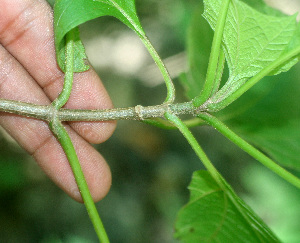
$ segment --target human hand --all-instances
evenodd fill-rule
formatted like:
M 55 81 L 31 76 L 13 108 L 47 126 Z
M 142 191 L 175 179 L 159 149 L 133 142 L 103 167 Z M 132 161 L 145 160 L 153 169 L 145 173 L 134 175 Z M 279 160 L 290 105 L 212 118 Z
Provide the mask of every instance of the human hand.
M 55 56 L 52 9 L 45 0 L 0 0 L 0 98 L 27 102 L 44 105 L 48 105 L 59 95 L 63 85 L 63 74 L 57 65 Z M 67 159 L 60 145 L 49 129 L 47 122 L 5 113 L 0 113 L 0 125 L 25 149 L 33 156 L 39 165 L 51 179 L 69 195 L 78 201 L 82 200 L 71 169 Z M 115 122 L 70 122 L 66 127 L 76 150 L 92 196 L 95 201 L 102 199 L 107 193 L 111 184 L 111 177 L 110 170 L 104 159 L 89 143 L 101 143 L 110 137 L 115 128 Z M 112 108 L 112 103 L 107 93 L 95 71 L 91 69 L 83 73 L 74 74 L 74 83 L 71 95 L 65 107 L 72 109 L 101 109 Z

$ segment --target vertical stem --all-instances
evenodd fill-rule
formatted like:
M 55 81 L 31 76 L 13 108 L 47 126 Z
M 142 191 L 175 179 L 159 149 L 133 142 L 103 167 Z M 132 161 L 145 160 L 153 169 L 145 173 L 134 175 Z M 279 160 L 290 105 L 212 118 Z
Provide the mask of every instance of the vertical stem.
M 225 61 L 225 55 L 223 50 L 221 49 L 220 48 L 220 53 L 219 57 L 218 64 L 216 72 L 215 77 L 214 87 L 213 87 L 211 95 L 214 95 L 218 90 L 220 86 L 221 81 L 223 73 Z
M 225 190 L 224 185 L 222 178 L 217 170 L 211 162 L 197 141 L 191 132 L 188 128 L 184 123 L 184 122 L 179 119 L 176 115 L 167 112 L 165 115 L 166 119 L 167 119 L 176 126 L 183 135 L 187 140 L 190 145 L 204 165 L 211 175 L 220 186 L 221 187 Z
M 99 240 L 103 243 L 109 243 L 109 240 L 95 205 L 91 195 L 83 173 L 81 168 L 80 163 L 73 145 L 71 140 L 66 130 L 62 124 L 59 120 L 56 113 L 49 124 L 50 128 L 60 143 L 67 157 L 71 167 L 77 184 L 86 208 L 95 230 L 98 236 Z M 66 34 L 66 49 L 65 53 L 66 67 L 63 89 L 58 98 L 53 101 L 52 105 L 57 111 L 66 104 L 70 96 L 72 88 L 73 83 L 74 61 L 74 48 L 75 30 L 73 29 Z
M 65 104 L 68 100 L 70 96 L 72 88 L 73 82 L 74 61 L 74 29 L 73 29 L 66 34 L 66 45 L 65 56 L 66 64 L 64 80 L 63 89 L 59 96 L 52 103 L 52 104 L 57 110 L 64 106 Z
M 155 62 L 160 70 L 165 82 L 167 89 L 167 96 L 164 102 L 167 103 L 173 103 L 175 99 L 175 88 L 172 80 L 163 62 L 149 40 L 145 34 L 141 34 L 140 32 L 137 32 L 140 37 L 140 38 L 149 52 Z
M 49 125 L 52 131 L 55 135 L 60 143 L 68 159 L 74 175 L 77 184 L 83 200 L 88 213 L 100 242 L 105 243 L 109 243 L 109 240 L 95 205 L 91 195 L 83 173 L 74 147 L 70 138 L 66 130 L 60 121 L 55 118 Z
M 167 89 L 167 96 L 164 102 L 169 104 L 174 102 L 175 98 L 175 89 L 174 85 L 166 68 L 164 64 L 153 46 L 142 29 L 141 26 L 137 25 L 135 21 L 127 14 L 119 4 L 112 0 L 109 0 L 113 3 L 114 7 L 118 9 L 131 24 L 134 28 L 133 28 L 136 33 L 140 38 L 144 45 L 147 49 L 150 54 L 160 70 L 165 82 Z
M 226 21 L 227 14 L 229 6 L 229 4 L 231 0 L 223 0 L 221 6 L 219 15 L 216 26 L 213 40 L 212 45 L 209 61 L 206 78 L 203 89 L 200 95 L 194 98 L 193 103 L 195 107 L 199 107 L 201 105 L 210 97 L 215 86 L 214 83 L 215 83 L 216 73 L 218 66 L 222 40 L 223 36 L 223 33 Z
M 199 117 L 215 128 L 226 137 L 246 152 L 265 166 L 281 177 L 295 186 L 299 188 L 300 188 L 300 179 L 295 176 L 277 164 L 268 157 L 255 148 L 240 137 L 227 127 L 226 125 L 216 118 L 208 114 L 200 114 Z

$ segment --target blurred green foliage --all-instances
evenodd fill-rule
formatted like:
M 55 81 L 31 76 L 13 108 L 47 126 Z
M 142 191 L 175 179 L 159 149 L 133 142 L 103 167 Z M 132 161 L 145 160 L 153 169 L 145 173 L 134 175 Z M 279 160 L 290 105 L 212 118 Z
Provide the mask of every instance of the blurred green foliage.
M 204 168 L 187 143 L 177 131 L 165 131 L 133 121 L 120 121 L 113 137 L 103 144 L 96 146 L 108 161 L 112 171 L 113 181 L 111 190 L 106 198 L 97 205 L 112 243 L 173 242 L 173 226 L 177 212 L 188 200 L 188 192 L 186 188 L 190 182 L 193 171 Z M 0 136 L 0 198 L 0 242 L 40 242 L 44 243 L 61 242 L 97 242 L 96 236 L 83 205 L 73 201 L 59 189 L 45 176 L 32 159 L 5 135 Z M 252 159 L 210 128 L 193 128 L 196 137 L 220 172 L 235 189 L 280 237 L 285 242 L 299 242 L 299 218 L 297 208 L 300 202 L 299 192 L 291 186 L 261 167 Z M 228 108 L 240 115 L 235 121 L 220 112 L 237 131 L 245 129 L 244 125 L 250 119 L 255 120 L 257 124 L 245 131 L 251 132 L 261 126 L 260 117 L 279 122 L 276 111 L 281 110 L 280 116 L 292 116 L 298 105 L 300 67 L 296 65 L 290 73 L 278 75 L 271 83 L 267 81 L 260 84 Z M 193 0 L 184 1 L 180 0 L 137 0 L 137 10 L 145 31 L 161 56 L 165 58 L 185 51 L 186 37 L 194 11 L 199 12 L 199 1 Z M 150 88 L 135 75 L 127 75 L 109 67 L 95 66 L 109 92 L 116 107 L 126 107 L 138 104 L 147 105 L 161 103 L 166 94 L 163 84 Z M 88 44 L 93 38 L 115 40 L 132 31 L 113 18 L 102 18 L 88 22 L 81 27 L 83 42 Z M 268 113 L 255 108 L 255 101 L 271 103 Z M 183 99 L 182 90 L 179 81 L 175 78 L 179 100 Z M 141 73 L 151 63 L 150 56 L 141 67 Z M 279 98 L 284 90 L 292 90 L 292 94 Z M 209 46 L 204 46 L 203 52 L 209 53 Z M 109 57 L 98 55 L 104 62 Z M 212 33 L 208 29 L 204 36 L 208 37 Z M 248 107 L 252 107 L 247 114 Z M 266 93 L 268 98 L 263 98 Z

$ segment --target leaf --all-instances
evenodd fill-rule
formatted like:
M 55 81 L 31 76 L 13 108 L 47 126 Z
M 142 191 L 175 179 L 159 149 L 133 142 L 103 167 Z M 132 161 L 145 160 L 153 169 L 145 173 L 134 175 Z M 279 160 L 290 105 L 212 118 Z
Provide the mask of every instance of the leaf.
M 300 202 L 300 196 L 299 189 L 290 184 L 267 169 L 258 164 L 251 163 L 244 169 L 241 177 L 242 183 L 247 191 L 247 195 L 252 195 L 246 199 L 253 209 L 261 212 L 265 215 L 272 215 L 272 219 L 270 221 L 270 226 L 282 241 L 283 242 L 295 243 L 299 242 L 300 236 L 300 220 L 299 222 L 300 214 L 299 206 Z M 276 199 L 270 203 L 270 198 L 274 197 L 275 195 Z
M 264 78 L 264 82 L 259 83 L 250 90 L 234 103 L 220 112 L 220 117 L 233 116 L 225 123 L 229 126 L 246 140 L 254 145 L 270 156 L 278 163 L 288 168 L 300 171 L 300 159 L 299 155 L 300 147 L 300 112 L 298 99 L 300 92 L 299 71 L 300 63 L 288 72 L 272 78 L 268 77 Z
M 193 174 L 192 181 L 189 187 L 191 193 L 190 200 L 186 206 L 180 210 L 178 216 L 175 227 L 176 229 L 175 237 L 186 243 L 203 242 L 247 242 L 251 243 L 260 242 L 280 242 L 267 227 L 241 199 L 236 195 L 225 181 L 223 187 L 226 191 L 223 190 L 214 180 L 207 171 L 198 171 Z
M 74 64 L 73 71 L 76 72 L 82 72 L 86 71 L 90 68 L 87 64 L 87 56 L 86 56 L 84 47 L 80 39 L 78 26 L 77 28 L 76 26 L 74 29 Z M 60 43 L 60 50 L 56 50 L 56 52 L 58 63 L 61 69 L 65 72 L 66 54 L 66 50 L 65 45 L 66 47 L 66 42 L 65 38 L 63 38 Z
M 286 167 L 300 171 L 300 161 L 299 157 L 300 145 L 300 129 L 299 131 L 300 123 L 300 119 L 289 121 L 282 125 L 284 126 L 275 127 L 269 126 L 258 128 L 258 131 L 251 133 L 246 133 L 247 140 L 256 146 L 260 147 L 264 152 L 268 154 L 281 164 Z
M 132 29 L 140 36 L 145 35 L 137 16 L 135 8 L 135 0 L 77 0 L 72 1 L 66 0 L 56 0 L 54 7 L 54 19 L 55 41 L 57 60 L 61 69 L 64 70 L 64 38 L 67 32 L 81 24 L 101 16 L 111 16 L 115 17 Z M 76 72 L 86 71 L 87 67 L 85 64 L 85 56 L 82 43 L 79 40 L 77 51 L 77 58 L 73 61 L 75 61 Z
M 211 42 L 212 44 L 213 32 L 209 25 L 201 15 L 204 10 L 202 2 L 195 10 L 192 17 L 188 30 L 187 37 L 187 44 L 188 64 L 189 70 L 185 73 L 180 76 L 180 81 L 185 89 L 185 94 L 188 99 L 192 99 L 196 96 L 199 95 L 205 80 L 206 72 L 208 64 Z
M 289 43 L 289 44 L 285 50 L 284 53 L 286 53 L 292 51 L 294 49 L 295 49 L 300 46 L 300 24 L 298 24 L 296 28 L 295 32 Z
M 281 56 L 289 44 L 294 35 L 297 25 L 296 16 L 282 17 L 269 16 L 259 12 L 242 2 L 236 0 L 231 2 L 225 26 L 223 40 L 223 47 L 230 73 L 229 79 L 213 98 L 211 102 L 217 102 L 229 96 L 250 78 L 254 76 Z M 205 7 L 204 16 L 214 30 L 221 4 L 221 0 L 204 0 Z M 287 71 L 299 60 L 294 58 L 274 72 L 272 75 Z

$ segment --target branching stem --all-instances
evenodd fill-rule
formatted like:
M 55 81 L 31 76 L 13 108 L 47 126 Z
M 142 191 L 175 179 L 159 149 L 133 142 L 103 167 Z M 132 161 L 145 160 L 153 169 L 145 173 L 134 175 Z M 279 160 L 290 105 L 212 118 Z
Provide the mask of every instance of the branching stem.
M 169 121 L 175 125 L 187 140 L 196 154 L 202 162 L 203 164 L 209 172 L 210 174 L 221 187 L 225 190 L 223 183 L 222 178 L 217 170 L 211 162 L 197 141 L 191 132 L 185 124 L 175 115 L 167 112 L 165 116 Z
M 216 80 L 218 82 L 219 77 L 216 77 L 217 70 L 219 66 L 223 67 L 219 63 L 219 56 L 222 51 L 221 46 L 223 35 L 224 28 L 226 21 L 227 14 L 229 6 L 231 0 L 223 0 L 221 7 L 219 16 L 218 18 L 212 45 L 209 61 L 206 77 L 206 78 L 203 89 L 200 95 L 196 97 L 195 97 L 193 102 L 196 107 L 198 107 L 204 103 L 212 94 L 213 91 L 216 86 L 215 84 Z M 222 64 L 224 58 L 223 53 L 221 55 L 221 62 Z
M 158 67 L 164 79 L 166 85 L 167 91 L 167 96 L 164 102 L 170 104 L 174 102 L 175 98 L 175 88 L 172 80 L 168 72 L 168 71 L 160 57 L 151 43 L 147 37 L 145 33 L 135 22 L 122 8 L 116 1 L 110 0 L 114 7 L 118 9 L 122 14 L 131 24 L 134 28 L 134 30 L 136 33 L 140 38 L 144 45 L 147 49 L 150 54 Z
M 227 98 L 217 103 L 209 103 L 206 106 L 208 111 L 213 112 L 215 112 L 223 109 L 236 100 L 257 83 L 266 76 L 274 70 L 290 60 L 295 57 L 299 55 L 300 51 L 300 47 L 298 47 L 291 51 L 286 53 L 266 67 L 253 77 L 251 78 L 243 85 L 240 88 Z
M 88 110 L 66 109 L 63 108 L 56 111 L 53 106 L 49 105 L 37 105 L 29 103 L 21 102 L 17 101 L 0 99 L 0 111 L 11 113 L 43 120 L 50 121 L 53 119 L 54 113 L 60 121 L 96 121 L 119 120 L 141 120 L 151 118 L 164 117 L 164 112 L 171 111 L 175 114 L 191 114 L 196 115 L 199 110 L 193 106 L 191 102 L 172 104 L 168 104 L 166 103 L 161 105 L 151 106 L 143 107 L 145 106 L 139 106 L 126 108 L 122 108 L 99 110 Z
M 300 179 L 295 176 L 277 164 L 272 160 L 264 154 L 248 143 L 236 134 L 231 130 L 223 123 L 215 117 L 209 114 L 201 113 L 199 117 L 215 128 L 222 134 L 254 158 L 268 168 L 281 177 L 295 186 L 299 188 L 300 188 Z
M 62 124 L 60 119 L 58 115 L 60 109 L 65 105 L 69 98 L 71 93 L 73 84 L 74 62 L 74 50 L 75 32 L 75 28 L 66 34 L 66 53 L 65 51 L 66 68 L 63 89 L 58 98 L 54 100 L 52 104 L 47 108 L 49 112 L 47 119 L 49 120 L 49 126 L 51 130 L 61 145 L 65 153 L 71 167 L 82 198 L 92 223 L 101 243 L 110 243 L 104 227 L 97 210 L 87 184 L 83 173 L 81 168 L 80 163 L 75 150 L 72 142 L 65 128 Z
M 173 103 L 175 99 L 175 88 L 172 80 L 170 76 L 166 67 L 160 57 L 151 43 L 145 34 L 141 35 L 142 34 L 138 33 L 140 37 L 141 40 L 149 52 L 153 59 L 157 65 L 164 79 L 166 85 L 167 91 L 167 96 L 164 102 L 167 103 Z

